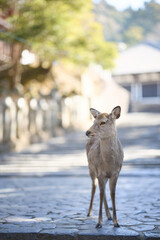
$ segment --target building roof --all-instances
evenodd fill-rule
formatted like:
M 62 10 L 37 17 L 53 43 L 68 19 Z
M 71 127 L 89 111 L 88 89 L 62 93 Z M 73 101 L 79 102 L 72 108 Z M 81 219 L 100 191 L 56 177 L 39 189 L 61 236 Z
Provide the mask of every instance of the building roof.
M 143 73 L 156 72 L 160 72 L 160 50 L 149 44 L 139 44 L 135 46 L 127 49 L 119 54 L 119 56 L 116 61 L 116 66 L 114 70 L 113 69 L 113 74 L 116 75 L 130 74 Z

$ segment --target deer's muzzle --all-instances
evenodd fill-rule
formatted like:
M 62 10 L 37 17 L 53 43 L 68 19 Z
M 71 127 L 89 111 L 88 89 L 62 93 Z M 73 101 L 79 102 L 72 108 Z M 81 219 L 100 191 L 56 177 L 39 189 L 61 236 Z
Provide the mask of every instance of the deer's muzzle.
M 90 131 L 86 131 L 86 136 L 89 136 L 91 132 Z

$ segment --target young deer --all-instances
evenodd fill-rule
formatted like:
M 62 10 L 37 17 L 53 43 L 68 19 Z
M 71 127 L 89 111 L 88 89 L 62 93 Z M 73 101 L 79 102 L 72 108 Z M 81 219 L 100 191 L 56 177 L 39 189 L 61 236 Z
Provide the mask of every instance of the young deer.
M 110 114 L 105 113 L 101 113 L 98 111 L 92 108 L 89 110 L 95 119 L 93 124 L 90 128 L 86 133 L 89 138 L 86 147 L 88 162 L 90 176 L 92 180 L 92 188 L 91 199 L 88 214 L 87 216 L 90 216 L 92 212 L 93 202 L 94 197 L 96 188 L 96 180 L 98 179 L 99 186 L 100 192 L 100 203 L 98 223 L 97 222 L 96 228 L 102 227 L 102 207 L 103 201 L 107 218 L 110 220 L 112 219 L 108 206 L 105 193 L 105 186 L 109 178 L 110 195 L 111 195 L 113 211 L 113 219 L 114 227 L 119 227 L 116 215 L 115 196 L 116 185 L 120 170 L 121 170 L 123 159 L 123 151 L 120 143 L 117 137 L 115 125 L 115 120 L 120 117 L 121 109 L 118 105 L 112 111 Z

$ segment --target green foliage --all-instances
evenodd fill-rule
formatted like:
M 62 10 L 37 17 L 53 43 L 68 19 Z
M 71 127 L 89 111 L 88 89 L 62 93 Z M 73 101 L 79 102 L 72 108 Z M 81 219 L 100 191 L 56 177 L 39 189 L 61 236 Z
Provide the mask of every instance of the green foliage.
M 144 7 L 137 10 L 133 10 L 132 8 L 129 8 L 121 12 L 120 12 L 113 7 L 109 5 L 103 0 L 99 4 L 95 4 L 94 13 L 96 17 L 96 20 L 103 24 L 104 28 L 104 33 L 106 41 L 113 41 L 118 42 L 123 41 L 128 44 L 132 45 L 140 41 L 160 41 L 160 36 L 157 31 L 160 27 L 160 4 L 153 0 L 146 2 Z
M 124 34 L 124 41 L 130 45 L 133 45 L 137 43 L 142 41 L 143 37 L 143 28 L 142 28 L 138 26 L 133 26 L 129 28 Z
M 153 0 L 149 2 L 146 2 L 145 4 L 145 8 L 143 9 L 139 9 L 136 11 L 135 11 L 131 9 L 125 10 L 128 11 L 128 15 L 126 18 L 124 26 L 124 30 L 128 31 L 131 27 L 135 27 L 136 26 L 141 28 L 142 30 L 143 28 L 143 39 L 147 38 L 148 34 L 153 33 L 160 21 L 160 4 L 157 3 Z
M 113 66 L 113 60 L 116 54 L 116 47 L 112 44 L 104 42 L 103 32 L 98 23 L 95 23 L 92 13 L 92 1 L 90 0 L 85 1 L 81 0 L 76 1 L 74 0 L 26 0 L 22 1 L 14 0 L 0 0 L 0 9 L 6 10 L 10 8 L 14 8 L 13 14 L 9 16 L 8 20 L 12 23 L 12 28 L 7 39 L 10 37 L 10 41 L 16 41 L 18 40 L 25 45 L 27 44 L 34 49 L 34 50 L 42 59 L 46 59 L 51 62 L 54 60 L 62 59 L 64 61 L 70 61 L 79 64 L 85 65 L 93 61 L 100 63 L 105 67 L 110 68 Z

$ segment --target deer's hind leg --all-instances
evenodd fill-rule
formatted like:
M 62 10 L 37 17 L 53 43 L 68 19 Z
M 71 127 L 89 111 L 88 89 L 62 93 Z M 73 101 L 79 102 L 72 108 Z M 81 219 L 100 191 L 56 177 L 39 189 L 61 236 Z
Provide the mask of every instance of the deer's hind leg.
M 97 179 L 94 177 L 92 177 L 92 185 L 91 198 L 88 212 L 87 216 L 91 216 L 93 207 L 93 202 L 96 189 L 97 183 Z

